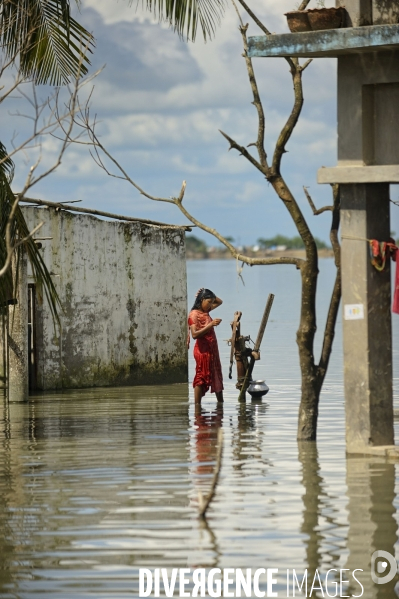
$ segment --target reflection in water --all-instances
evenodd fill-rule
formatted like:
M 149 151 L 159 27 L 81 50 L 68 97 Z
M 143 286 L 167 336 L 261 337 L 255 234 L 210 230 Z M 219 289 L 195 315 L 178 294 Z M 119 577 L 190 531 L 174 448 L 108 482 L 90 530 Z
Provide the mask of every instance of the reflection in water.
M 370 574 L 371 554 L 377 550 L 384 550 L 395 556 L 395 545 L 397 541 L 397 523 L 395 519 L 395 465 L 363 458 L 348 458 L 346 462 L 347 470 L 348 521 L 349 525 L 347 548 L 349 554 L 346 564 L 339 563 L 342 550 L 342 540 L 336 533 L 336 545 L 330 543 L 334 528 L 339 533 L 340 525 L 333 515 L 334 497 L 324 491 L 325 482 L 321 476 L 316 443 L 298 443 L 299 457 L 302 467 L 302 482 L 305 492 L 302 497 L 304 510 L 301 531 L 305 533 L 306 563 L 311 580 L 316 570 L 324 573 L 331 568 L 345 568 L 350 570 L 363 569 L 355 575 L 364 587 L 363 599 L 393 599 L 396 595 L 394 589 L 398 576 L 392 582 L 382 585 L 377 585 L 372 582 Z M 356 583 L 348 586 L 347 595 L 360 595 L 361 587 Z M 331 539 L 327 542 L 326 531 Z M 347 580 L 351 580 L 350 576 L 343 577 Z
M 321 546 L 323 535 L 321 530 L 318 526 L 322 508 L 321 498 L 323 491 L 323 479 L 320 475 L 320 470 L 316 443 L 310 442 L 298 442 L 298 454 L 299 460 L 302 466 L 302 483 L 304 487 L 304 493 L 302 497 L 304 510 L 303 511 L 303 520 L 301 528 L 301 532 L 305 533 L 306 537 L 304 541 L 306 549 L 306 563 L 312 581 L 316 570 L 320 570 L 322 561 Z
M 375 550 L 384 550 L 395 556 L 395 545 L 397 541 L 397 523 L 395 519 L 395 509 L 393 503 L 395 499 L 395 465 L 382 460 L 362 458 L 347 458 L 347 471 L 348 517 L 349 523 L 348 544 L 349 556 L 345 568 L 353 569 L 360 568 L 364 570 L 358 577 L 364 587 L 363 599 L 392 599 L 397 596 L 394 590 L 398 577 L 385 584 L 380 585 L 374 584 L 370 577 L 371 556 Z
M 246 461 L 258 460 L 262 462 L 266 465 L 270 465 L 269 460 L 262 460 L 264 433 L 263 428 L 259 426 L 259 418 L 266 414 L 268 404 L 262 402 L 261 398 L 247 403 L 241 402 L 237 403 L 237 426 L 234 430 L 232 439 L 234 462 L 234 469 L 237 471 L 243 471 Z
M 188 567 L 251 568 L 274 567 L 279 569 L 278 595 L 284 597 L 286 568 L 325 572 L 330 568 L 369 568 L 371 546 L 393 551 L 396 542 L 394 465 L 345 460 L 342 443 L 337 445 L 337 412 L 330 411 L 318 443 L 319 457 L 314 443 L 299 445 L 299 461 L 295 458 L 298 447 L 295 437 L 296 413 L 286 407 L 293 404 L 291 392 L 279 395 L 270 390 L 269 404 L 251 401 L 238 405 L 234 384 L 226 392 L 227 403 L 217 407 L 210 397 L 196 413 L 185 385 L 155 388 L 105 389 L 39 396 L 28 404 L 0 404 L 0 595 L 2 599 L 71 598 L 119 599 L 138 596 L 138 567 Z M 216 456 L 217 431 L 224 426 L 224 448 L 221 475 L 205 524 L 197 517 L 197 490 L 208 491 Z M 367 571 L 365 586 L 371 599 L 393 599 L 392 586 L 373 588 Z M 344 563 L 349 550 L 349 565 Z M 344 422 L 342 409 L 339 422 Z
M 195 447 L 196 455 L 194 472 L 200 477 L 207 476 L 212 476 L 217 450 L 217 445 L 218 429 L 222 427 L 223 421 L 223 403 L 217 403 L 217 407 L 213 412 L 209 413 L 199 405 L 195 405 Z
M 302 482 L 304 489 L 304 493 L 302 497 L 303 505 L 303 517 L 301 531 L 306 534 L 305 542 L 306 552 L 306 564 L 309 574 L 309 579 L 313 580 L 316 570 L 325 572 L 330 568 L 340 569 L 339 563 L 341 550 L 341 540 L 338 534 L 339 525 L 334 516 L 333 504 L 335 497 L 329 494 L 324 490 L 325 484 L 324 480 L 320 473 L 320 469 L 317 446 L 315 442 L 298 442 L 298 455 L 302 468 Z M 327 544 L 326 535 L 326 528 L 328 531 L 329 539 Z M 326 521 L 326 525 L 322 525 L 322 521 Z M 335 536 L 334 542 L 334 531 L 336 531 Z
M 218 431 L 223 425 L 224 403 L 217 403 L 215 410 L 209 413 L 201 405 L 195 404 L 194 408 L 195 412 L 194 421 L 194 441 L 195 453 L 192 470 L 195 493 L 192 503 L 196 511 L 198 508 L 198 492 L 201 491 L 204 497 L 208 494 L 216 460 L 217 453 Z M 217 538 L 207 518 L 198 520 L 199 534 L 198 554 L 202 556 L 200 562 L 196 560 L 194 564 L 190 564 L 193 568 L 204 567 L 210 568 L 218 566 L 221 552 L 218 543 Z M 215 497 L 213 501 L 217 500 Z
M 188 396 L 186 384 L 160 388 L 102 389 L 38 397 L 27 404 L 3 405 L 0 453 L 0 596 L 5 599 L 9 597 L 40 597 L 49 595 L 82 598 L 91 594 L 97 598 L 121 597 L 121 587 L 130 596 L 135 596 L 137 564 L 185 565 L 187 557 L 179 538 L 190 527 L 187 523 L 188 469 Z

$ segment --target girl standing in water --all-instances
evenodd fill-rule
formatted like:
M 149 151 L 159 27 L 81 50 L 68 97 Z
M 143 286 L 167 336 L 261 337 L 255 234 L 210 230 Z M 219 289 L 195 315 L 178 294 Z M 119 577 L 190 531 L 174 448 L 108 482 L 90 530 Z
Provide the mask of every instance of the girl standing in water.
M 222 304 L 222 300 L 215 295 L 211 290 L 202 288 L 198 292 L 193 306 L 188 318 L 188 324 L 192 336 L 196 341 L 194 348 L 194 356 L 196 363 L 196 371 L 193 383 L 195 403 L 200 404 L 202 398 L 209 389 L 216 394 L 217 402 L 223 402 L 223 381 L 218 346 L 214 328 L 220 324 L 221 319 L 212 319 L 208 313 Z

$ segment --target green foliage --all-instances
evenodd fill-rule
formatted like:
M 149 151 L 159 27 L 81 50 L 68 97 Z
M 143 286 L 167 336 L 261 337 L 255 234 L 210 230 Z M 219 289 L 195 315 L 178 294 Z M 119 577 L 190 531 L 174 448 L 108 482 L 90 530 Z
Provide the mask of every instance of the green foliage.
M 197 253 L 206 253 L 207 249 L 207 247 L 206 243 L 193 235 L 187 235 L 186 233 L 186 250 L 190 252 Z
M 221 17 L 224 13 L 225 1 L 223 0 L 145 0 L 144 6 L 158 17 L 160 21 L 168 22 L 171 27 L 177 32 L 180 37 L 185 37 L 194 41 L 196 36 L 198 25 L 200 26 L 204 39 L 213 37 L 215 30 L 215 26 L 220 23 Z M 130 0 L 130 4 L 136 3 L 136 0 Z
M 257 241 L 260 247 L 264 249 L 268 249 L 272 248 L 276 246 L 286 246 L 287 249 L 304 249 L 304 244 L 301 237 L 297 236 L 290 238 L 279 234 L 270 239 L 260 238 Z M 328 246 L 321 240 L 315 237 L 315 242 L 318 249 L 326 249 Z
M 0 43 L 5 56 L 17 65 L 22 75 L 31 78 L 38 84 L 60 85 L 87 73 L 87 68 L 84 63 L 90 64 L 87 55 L 94 38 L 87 30 L 71 17 L 69 0 L 0 0 Z
M 14 171 L 14 164 L 8 156 L 5 146 L 0 141 L 0 268 L 4 265 L 7 255 L 5 236 L 6 228 L 11 210 L 15 200 L 11 187 Z M 43 289 L 46 296 L 55 321 L 59 322 L 58 310 L 62 306 L 50 274 L 36 245 L 32 239 L 28 239 L 17 251 L 18 254 L 24 247 L 31 265 L 34 277 L 39 289 Z M 4 306 L 7 301 L 15 296 L 15 289 L 17 281 L 13 281 L 10 267 L 4 276 L 0 278 L 0 306 Z M 15 241 L 28 235 L 29 231 L 21 210 L 18 205 L 11 227 L 11 245 L 14 245 Z

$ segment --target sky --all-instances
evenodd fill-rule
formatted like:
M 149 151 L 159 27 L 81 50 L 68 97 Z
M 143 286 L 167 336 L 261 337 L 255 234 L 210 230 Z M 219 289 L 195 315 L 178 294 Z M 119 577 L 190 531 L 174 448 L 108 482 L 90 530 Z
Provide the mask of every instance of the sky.
M 132 179 L 150 194 L 167 198 L 178 195 L 183 180 L 187 181 L 184 204 L 187 210 L 204 223 L 215 228 L 223 235 L 233 237 L 237 245 L 254 245 L 259 237 L 268 238 L 278 234 L 293 236 L 298 234 L 286 210 L 262 174 L 234 151 L 228 151 L 228 144 L 218 130 L 223 131 L 245 146 L 256 140 L 257 120 L 247 76 L 237 15 L 232 5 L 226 5 L 225 15 L 212 41 L 204 42 L 200 33 L 194 43 L 181 40 L 172 30 L 141 9 L 134 8 L 125 0 L 83 0 L 80 15 L 76 10 L 74 16 L 96 37 L 96 47 L 92 56 L 90 72 L 103 68 L 93 82 L 94 88 L 90 101 L 92 115 L 96 114 L 101 141 L 122 165 Z M 331 216 L 328 212 L 316 217 L 311 213 L 302 188 L 307 185 L 317 207 L 331 203 L 331 187 L 316 183 L 317 168 L 336 165 L 336 61 L 332 59 L 314 59 L 303 76 L 305 102 L 301 117 L 284 155 L 282 173 L 304 212 L 315 235 L 328 242 Z M 54 201 L 80 200 L 83 206 L 120 214 L 178 224 L 188 222 L 175 205 L 151 201 L 143 197 L 128 183 L 107 175 L 93 160 L 86 145 L 69 147 L 57 171 L 33 188 L 29 196 Z M 253 62 L 266 116 L 266 150 L 271 155 L 278 133 L 289 114 L 293 101 L 292 81 L 285 59 L 256 58 Z M 293 0 L 254 0 L 250 5 L 272 33 L 288 32 L 284 13 L 295 8 Z M 29 134 L 30 121 L 19 116 L 23 102 L 14 95 L 6 109 L 9 118 L 2 122 L 9 139 L 20 140 Z M 20 153 L 16 158 L 17 167 L 14 187 L 16 191 L 22 186 L 33 160 L 32 153 Z M 51 164 L 57 151 L 57 141 L 47 135 L 42 141 L 41 169 Z M 392 228 L 399 235 L 399 208 L 392 206 Z M 197 229 L 192 232 L 210 245 L 216 242 L 211 236 Z M 248 35 L 259 35 L 260 31 L 255 24 L 250 24 Z M 392 189 L 392 198 L 397 200 L 399 193 L 396 187 Z M 41 88 L 39 92 L 44 98 L 49 89 Z M 244 22 L 251 20 L 242 13 Z

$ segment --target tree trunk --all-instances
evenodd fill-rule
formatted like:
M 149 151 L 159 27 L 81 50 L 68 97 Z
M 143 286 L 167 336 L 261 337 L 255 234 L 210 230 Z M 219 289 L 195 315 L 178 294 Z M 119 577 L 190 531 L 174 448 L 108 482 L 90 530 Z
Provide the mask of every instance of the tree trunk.
M 301 313 L 300 324 L 297 334 L 297 342 L 299 353 L 302 383 L 301 388 L 301 399 L 298 420 L 298 440 L 316 440 L 318 406 L 321 387 L 318 371 L 314 358 L 314 339 L 316 331 L 316 306 L 315 306 L 318 272 L 317 250 L 308 252 L 307 260 L 301 269 L 302 281 Z

